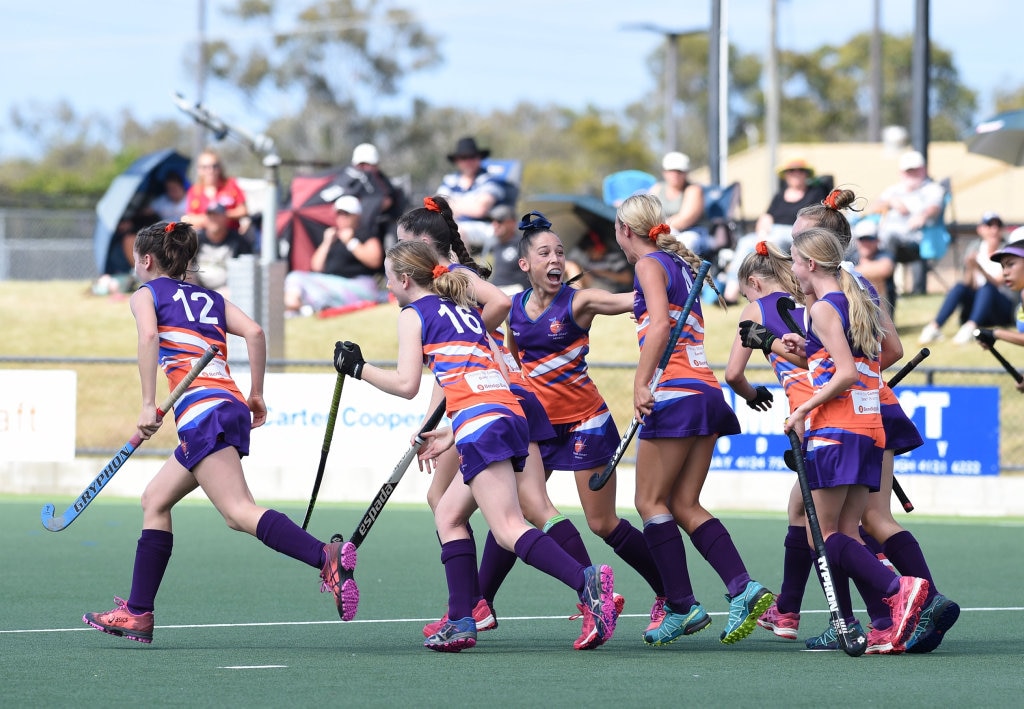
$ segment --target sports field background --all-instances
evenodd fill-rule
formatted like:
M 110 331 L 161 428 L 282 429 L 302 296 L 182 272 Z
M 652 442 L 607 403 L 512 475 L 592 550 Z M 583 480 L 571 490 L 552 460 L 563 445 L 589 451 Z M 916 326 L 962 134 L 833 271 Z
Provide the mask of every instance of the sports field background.
M 43 530 L 38 517 L 42 498 L 0 498 L 0 531 L 3 535 L 0 624 L 3 689 L 0 706 L 489 706 L 544 707 L 573 706 L 817 706 L 980 707 L 1019 706 L 1024 683 L 1022 520 L 939 519 L 907 514 L 899 519 L 920 539 L 942 592 L 961 603 L 962 617 L 938 650 L 930 655 L 849 658 L 841 653 L 810 653 L 761 629 L 734 647 L 718 643 L 727 610 L 723 584 L 688 543 L 688 559 L 697 595 L 714 619 L 708 630 L 662 648 L 645 647 L 640 637 L 653 596 L 640 579 L 589 532 L 582 532 L 595 561 L 611 563 L 627 604 L 614 639 L 594 652 L 576 652 L 570 647 L 579 630 L 572 592 L 535 570 L 517 565 L 496 599 L 499 629 L 480 634 L 478 647 L 448 656 L 423 649 L 421 626 L 445 612 L 446 594 L 436 537 L 426 507 L 388 506 L 362 546 L 356 577 L 363 595 L 357 620 L 342 624 L 328 594 L 320 595 L 318 571 L 268 550 L 252 537 L 228 530 L 209 502 L 187 502 L 175 511 L 175 551 L 158 599 L 154 643 L 148 646 L 89 630 L 79 619 L 84 612 L 110 610 L 114 594 L 127 597 L 141 514 L 136 501 L 98 499 L 71 527 L 57 534 Z M 753 576 L 777 591 L 786 521 L 779 515 L 723 516 Z M 324 539 L 337 531 L 349 535 L 366 507 L 323 504 L 317 507 L 309 530 Z M 828 623 L 821 589 L 811 580 L 805 599 L 800 638 L 819 633 Z M 305 505 L 275 506 L 300 521 Z M 480 546 L 486 528 L 478 515 L 473 520 Z M 586 530 L 580 511 L 567 511 L 579 528 Z

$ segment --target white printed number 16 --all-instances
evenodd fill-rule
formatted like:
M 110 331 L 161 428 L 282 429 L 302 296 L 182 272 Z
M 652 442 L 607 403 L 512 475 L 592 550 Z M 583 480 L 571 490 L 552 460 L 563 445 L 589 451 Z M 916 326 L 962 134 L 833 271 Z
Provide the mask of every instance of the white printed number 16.
M 458 319 L 455 313 L 446 305 L 441 305 L 438 311 L 439 315 L 446 316 L 459 334 L 465 333 L 462 323 L 476 334 L 480 334 L 484 331 L 481 321 L 468 309 L 464 307 L 457 307 Z
M 208 316 L 214 304 L 213 300 L 208 294 L 200 292 L 193 292 L 190 299 L 196 304 L 202 303 L 201 312 L 199 318 L 199 322 L 205 324 L 219 324 L 217 318 Z M 190 307 L 183 290 L 179 289 L 174 294 L 173 299 L 181 302 L 183 306 L 187 319 L 191 322 L 197 321 Z

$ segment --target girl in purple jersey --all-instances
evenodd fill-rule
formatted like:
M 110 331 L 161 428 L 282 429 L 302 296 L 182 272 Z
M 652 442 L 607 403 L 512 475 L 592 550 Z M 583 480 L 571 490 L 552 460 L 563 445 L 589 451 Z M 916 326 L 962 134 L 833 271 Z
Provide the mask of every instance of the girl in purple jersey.
M 472 297 L 472 280 L 460 269 L 454 272 L 439 264 L 431 246 L 408 240 L 389 249 L 384 265 L 389 288 L 402 308 L 399 318 L 399 346 L 397 370 L 388 371 L 366 364 L 357 345 L 338 342 L 335 351 L 335 366 L 345 375 L 363 379 L 383 391 L 408 398 L 417 395 L 425 361 L 443 391 L 453 427 L 434 434 L 419 456 L 430 460 L 454 444 L 464 484 L 451 484 L 433 509 L 449 591 L 448 621 L 423 644 L 435 651 L 456 652 L 475 645 L 477 632 L 472 612 L 477 592 L 476 548 L 467 528 L 468 519 L 478 506 L 499 543 L 527 563 L 562 581 L 578 592 L 585 614 L 593 619 L 597 631 L 586 649 L 597 647 L 611 638 L 615 627 L 612 568 L 605 566 L 583 565 L 572 558 L 548 536 L 527 524 L 519 505 L 515 473 L 521 469 L 528 450 L 528 425 L 494 354 L 494 346 Z
M 147 486 L 142 496 L 143 526 L 137 548 L 131 590 L 127 601 L 115 597 L 117 607 L 105 613 L 86 613 L 82 620 L 100 631 L 145 643 L 152 642 L 155 598 L 171 555 L 173 541 L 171 511 L 176 503 L 199 486 L 232 528 L 256 536 L 264 545 L 321 570 L 322 591 L 331 591 L 343 621 L 354 617 L 359 593 L 351 576 L 356 564 L 356 548 L 349 543 L 322 543 L 279 512 L 256 505 L 245 481 L 240 458 L 249 452 L 250 429 L 264 424 L 268 412 L 262 395 L 266 357 L 265 335 L 259 325 L 216 292 L 184 281 L 199 246 L 196 231 L 186 223 L 162 222 L 139 231 L 134 246 L 136 276 L 144 285 L 130 297 L 130 304 L 138 329 L 138 354 L 143 404 L 138 421 L 139 436 L 148 440 L 163 424 L 156 405 L 156 370 L 161 364 L 173 386 L 210 345 L 216 345 L 220 351 L 174 406 L 180 444 Z M 251 375 L 250 397 L 244 398 L 229 375 L 226 342 L 228 332 L 246 339 Z
M 719 639 L 727 645 L 740 641 L 753 631 L 757 617 L 771 605 L 774 595 L 757 582 L 752 580 L 724 525 L 700 504 L 699 496 L 709 471 L 717 438 L 741 432 L 738 420 L 725 401 L 717 379 L 707 363 L 704 348 L 704 323 L 700 305 L 694 301 L 655 393 L 649 386 L 691 291 L 703 287 L 694 279 L 701 260 L 672 236 L 667 225 L 661 222 L 661 204 L 650 194 L 629 196 L 618 209 L 615 225 L 617 242 L 636 269 L 634 310 L 641 353 L 634 380 L 634 416 L 644 424 L 640 427 L 636 469 L 636 508 L 643 522 L 643 535 L 661 574 L 667 599 L 662 618 L 645 632 L 644 641 L 658 646 L 704 629 L 712 620 L 696 598 L 689 577 L 680 527 L 725 583 L 730 607 L 729 619 Z

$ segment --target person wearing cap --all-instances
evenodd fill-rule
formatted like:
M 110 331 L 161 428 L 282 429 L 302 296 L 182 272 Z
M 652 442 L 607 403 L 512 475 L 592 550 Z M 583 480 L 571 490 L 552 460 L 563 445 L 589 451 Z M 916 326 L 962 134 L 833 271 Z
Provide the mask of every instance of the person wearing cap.
M 979 238 L 967 248 L 964 258 L 964 268 L 962 278 L 947 294 L 935 318 L 923 328 L 919 340 L 920 344 L 928 344 L 942 338 L 942 327 L 951 316 L 959 310 L 960 327 L 952 341 L 957 344 L 965 344 L 971 342 L 975 329 L 1013 323 L 1017 292 L 1003 284 L 1003 266 L 993 257 L 1004 245 L 1002 230 L 1004 225 L 999 215 L 994 212 L 986 212 L 982 216 L 976 229 Z
M 673 151 L 665 154 L 662 160 L 662 180 L 654 184 L 649 191 L 658 198 L 662 205 L 664 221 L 670 226 L 674 234 L 680 235 L 692 231 L 702 221 L 704 214 L 704 193 L 701 185 L 689 181 L 690 158 L 681 152 Z M 696 233 L 688 238 L 696 238 Z
M 878 221 L 872 218 L 859 220 L 851 230 L 856 250 L 851 260 L 860 274 L 870 282 L 884 299 L 883 305 L 890 318 L 893 317 L 896 298 L 896 290 L 894 277 L 895 267 L 895 259 L 892 253 L 879 247 Z
M 362 207 L 361 223 L 366 229 L 380 238 L 383 245 L 397 241 L 395 234 L 397 221 L 406 208 L 406 198 L 403 190 L 396 186 L 380 167 L 380 156 L 378 148 L 373 143 L 361 143 L 353 149 L 350 163 L 329 187 L 320 193 L 326 202 L 341 195 L 354 195 L 360 200 Z
M 982 346 L 987 348 L 1000 340 L 1019 346 L 1024 346 L 1024 227 L 1019 227 L 1011 233 L 1009 244 L 992 254 L 992 260 L 1000 263 L 1002 272 L 1002 282 L 1005 287 L 1019 294 L 1015 298 L 1015 328 L 979 328 L 975 334 L 975 338 Z M 1017 391 L 1024 393 L 1024 382 L 1017 383 Z
M 495 238 L 489 216 L 491 209 L 499 204 L 507 204 L 509 195 L 507 189 L 501 181 L 494 178 L 483 166 L 483 161 L 490 156 L 490 149 L 480 148 L 474 137 L 463 137 L 458 140 L 455 149 L 446 156 L 448 160 L 457 170 L 445 176 L 435 193 L 447 198 L 457 222 L 462 239 L 473 248 L 485 252 L 492 250 Z
M 495 240 L 493 252 L 493 269 L 488 281 L 509 295 L 526 289 L 529 285 L 528 275 L 520 268 L 519 262 L 520 258 L 519 254 L 517 220 L 511 207 L 507 205 L 497 205 L 491 211 L 489 216 L 492 223 Z
M 380 302 L 383 296 L 376 277 L 383 272 L 384 251 L 380 238 L 363 227 L 360 220 L 363 210 L 360 200 L 353 195 L 343 195 L 335 201 L 335 225 L 326 229 L 321 242 L 312 256 L 310 263 L 311 271 L 292 271 L 286 276 L 284 286 L 284 302 L 287 315 L 310 314 L 329 308 Z
M 236 257 L 253 253 L 252 244 L 235 229 L 231 228 L 225 207 L 217 203 L 211 203 L 207 206 L 204 228 L 197 230 L 199 247 L 195 259 L 196 270 L 189 274 L 190 279 L 202 286 L 219 292 L 227 298 L 229 294 L 227 289 L 229 260 Z
M 936 224 L 940 221 L 944 205 L 945 189 L 927 175 L 925 157 L 919 151 L 908 151 L 901 155 L 898 162 L 901 177 L 899 181 L 885 189 L 868 208 L 869 213 L 881 214 L 879 233 L 882 247 L 894 253 L 898 263 L 912 263 L 913 281 L 912 294 L 925 294 L 927 271 L 920 259 L 920 245 L 925 228 Z

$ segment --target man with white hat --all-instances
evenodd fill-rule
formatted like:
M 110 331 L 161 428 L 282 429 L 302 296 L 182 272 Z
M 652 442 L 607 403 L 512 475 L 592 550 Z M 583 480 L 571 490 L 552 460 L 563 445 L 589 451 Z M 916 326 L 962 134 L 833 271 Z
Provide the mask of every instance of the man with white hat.
M 340 195 L 353 195 L 360 200 L 362 207 L 361 224 L 387 244 L 393 242 L 398 218 L 404 212 L 406 205 L 405 195 L 379 167 L 380 155 L 377 147 L 371 143 L 361 143 L 353 149 L 350 163 L 339 176 L 321 195 L 327 201 L 335 199 Z
M 882 248 L 892 251 L 898 263 L 913 263 L 914 282 L 912 293 L 925 294 L 927 272 L 920 260 L 920 246 L 924 229 L 940 222 L 944 205 L 945 189 L 928 177 L 924 155 L 917 151 L 909 151 L 900 156 L 898 164 L 901 175 L 899 182 L 885 189 L 869 208 L 869 212 L 881 214 L 879 233 Z

